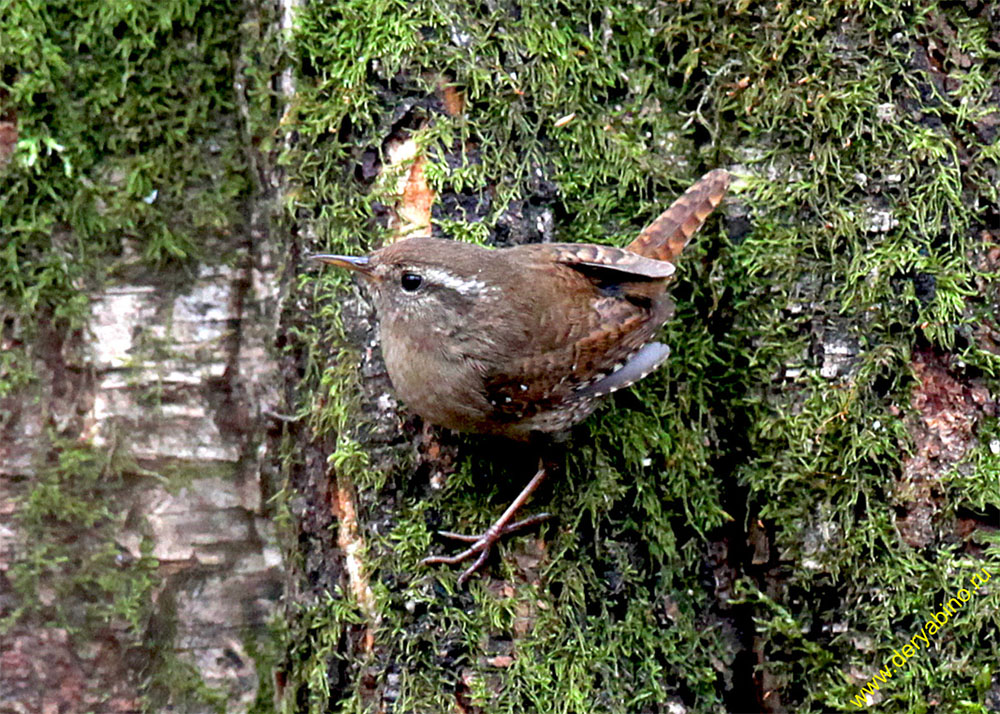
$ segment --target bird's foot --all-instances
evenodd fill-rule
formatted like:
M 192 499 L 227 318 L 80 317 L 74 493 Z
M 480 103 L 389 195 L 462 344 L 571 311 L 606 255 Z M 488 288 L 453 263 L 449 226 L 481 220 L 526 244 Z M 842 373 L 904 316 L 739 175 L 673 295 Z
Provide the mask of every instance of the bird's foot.
M 480 535 L 463 534 L 447 531 L 439 531 L 438 534 L 443 537 L 473 544 L 469 548 L 453 556 L 430 556 L 422 560 L 421 564 L 442 564 L 455 565 L 472 557 L 478 553 L 478 557 L 462 574 L 458 580 L 459 587 L 463 586 L 473 573 L 484 564 L 494 544 L 502 537 L 510 533 L 535 525 L 551 518 L 553 514 L 543 513 L 509 524 L 502 524 L 498 521 L 484 533 Z
M 471 566 L 466 569 L 458 579 L 458 584 L 461 588 L 472 574 L 484 564 L 493 545 L 503 536 L 521 529 L 532 526 L 551 518 L 553 514 L 543 513 L 511 523 L 511 519 L 517 510 L 545 477 L 545 470 L 541 468 L 499 519 L 495 522 L 482 535 L 471 535 L 441 530 L 439 534 L 444 537 L 472 544 L 469 548 L 453 556 L 429 556 L 420 562 L 425 565 L 434 564 L 455 565 L 479 554 Z

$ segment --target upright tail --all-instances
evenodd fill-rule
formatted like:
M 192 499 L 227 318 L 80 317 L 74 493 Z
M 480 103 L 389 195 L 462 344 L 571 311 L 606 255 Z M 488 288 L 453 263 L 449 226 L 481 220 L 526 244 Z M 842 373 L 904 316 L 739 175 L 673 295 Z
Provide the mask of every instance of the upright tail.
M 721 201 L 729 185 L 730 177 L 725 170 L 717 169 L 707 173 L 693 185 L 663 213 L 642 231 L 634 241 L 627 246 L 627 250 L 649 258 L 673 263 L 690 239 Z

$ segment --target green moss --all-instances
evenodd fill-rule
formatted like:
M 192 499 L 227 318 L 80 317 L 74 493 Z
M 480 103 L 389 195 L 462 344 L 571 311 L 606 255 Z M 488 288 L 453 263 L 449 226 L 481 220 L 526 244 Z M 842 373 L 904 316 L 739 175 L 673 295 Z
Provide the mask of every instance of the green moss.
M 43 329 L 65 332 L 85 324 L 91 311 L 89 295 L 100 290 L 109 278 L 172 283 L 190 280 L 190 264 L 232 260 L 233 251 L 245 249 L 231 237 L 244 229 L 244 203 L 251 187 L 246 149 L 268 113 L 267 132 L 272 130 L 269 83 L 274 44 L 250 44 L 265 35 L 266 13 L 250 17 L 246 4 L 224 0 L 168 0 L 164 2 L 105 2 L 59 0 L 43 3 L 2 3 L 0 27 L 0 117 L 16 123 L 19 144 L 0 177 L 0 397 L 15 395 L 34 379 L 32 360 L 50 358 L 33 350 Z M 166 600 L 152 603 L 153 591 L 162 587 L 148 541 L 135 559 L 115 544 L 126 518 L 122 493 L 137 479 L 150 477 L 124 453 L 57 440 L 43 453 L 18 508 L 18 535 L 25 538 L 26 552 L 7 572 L 19 602 L 2 626 L 29 624 L 66 628 L 86 642 L 109 625 L 140 664 L 151 709 L 170 701 L 184 710 L 207 705 L 223 711 L 222 694 L 208 689 L 197 672 L 177 658 L 168 634 Z M 178 485 L 190 476 L 180 463 L 166 476 Z M 155 409 L 160 396 L 154 391 L 145 396 Z M 263 75 L 253 58 L 265 58 Z M 0 427 L 11 415 L 0 409 Z M 163 346 L 148 343 L 151 353 Z
M 1000 419 L 990 418 L 980 421 L 977 435 L 979 443 L 967 456 L 964 462 L 958 465 L 945 481 L 949 489 L 949 502 L 969 507 L 985 515 L 988 508 L 995 508 L 1000 502 L 1000 484 L 997 479 L 981 478 L 981 475 L 1000 473 Z
M 6 349 L 0 353 L 0 399 L 10 395 L 16 390 L 29 384 L 34 379 L 34 372 L 32 368 L 26 351 L 22 348 Z
M 208 710 L 222 714 L 228 710 L 226 691 L 208 686 L 195 666 L 180 655 L 177 648 L 178 605 L 176 600 L 177 590 L 175 583 L 169 583 L 158 591 L 156 613 L 151 619 L 142 643 L 142 659 L 138 671 L 141 677 L 141 689 L 144 711 L 153 711 L 167 707 L 181 711 Z
M 0 229 L 4 234 L 0 291 L 6 308 L 24 314 L 51 309 L 55 317 L 80 322 L 89 305 L 80 288 L 98 286 L 109 258 L 121 253 L 123 243 L 131 243 L 147 264 L 157 266 L 207 255 L 203 245 L 238 222 L 238 202 L 247 189 L 237 124 L 228 118 L 236 109 L 231 72 L 239 36 L 239 3 L 179 0 L 156 3 L 57 2 L 40 5 L 9 3 L 0 26 L 0 94 L 4 107 L 15 107 L 19 141 L 11 165 L 0 176 Z
M 51 458 L 41 465 L 17 509 L 18 532 L 25 544 L 6 572 L 15 598 L 13 610 L 0 622 L 0 632 L 30 625 L 66 629 L 78 643 L 95 641 L 101 632 L 114 631 L 119 646 L 130 654 L 136 686 L 142 691 L 146 708 L 152 710 L 169 701 L 178 707 L 207 706 L 225 712 L 226 693 L 206 686 L 197 670 L 176 655 L 173 596 L 160 577 L 158 561 L 152 556 L 152 541 L 142 538 L 138 559 L 117 544 L 126 521 L 125 498 L 136 476 L 126 458 L 111 450 L 100 450 L 56 440 L 52 445 Z
M 91 631 L 112 621 L 122 623 L 134 632 L 141 632 L 150 614 L 151 594 L 158 581 L 156 574 L 157 562 L 150 555 L 150 543 L 142 543 L 142 557 L 135 559 L 121 552 L 113 537 L 125 516 L 115 508 L 116 494 L 122 490 L 121 473 L 109 454 L 61 443 L 52 462 L 40 469 L 39 475 L 21 501 L 17 518 L 28 549 L 7 571 L 20 603 L 3 626 L 8 627 L 28 617 L 37 618 L 72 631 L 83 629 Z
M 287 687 L 282 691 L 281 712 L 306 712 L 310 714 L 326 711 L 331 689 L 331 679 L 341 679 L 333 674 L 335 670 L 353 664 L 344 660 L 345 638 L 351 626 L 363 622 L 363 616 L 359 609 L 340 593 L 330 593 L 313 604 L 297 606 L 287 614 L 291 626 L 286 633 L 285 641 L 292 645 L 286 653 L 280 676 L 287 681 Z M 358 663 L 353 663 L 356 674 Z
M 317 432 L 337 443 L 331 461 L 368 492 L 364 504 L 396 503 L 390 532 L 368 533 L 371 570 L 391 586 L 374 585 L 382 621 L 367 661 L 381 685 L 399 675 L 397 710 L 450 710 L 457 695 L 490 711 L 650 711 L 677 696 L 695 711 L 723 711 L 741 703 L 755 671 L 734 655 L 752 653 L 779 682 L 783 704 L 798 711 L 848 710 L 860 684 L 851 672 L 873 673 L 896 642 L 977 561 L 943 541 L 920 553 L 900 541 L 890 494 L 910 441 L 903 421 L 912 385 L 909 365 L 915 349 L 954 350 L 998 392 L 997 357 L 966 338 L 992 307 L 975 282 L 995 280 L 969 261 L 996 198 L 997 142 L 986 145 L 975 124 L 993 111 L 1000 55 L 989 37 L 988 20 L 950 3 L 689 3 L 608 5 L 581 1 L 528 7 L 357 1 L 303 9 L 295 40 L 301 61 L 295 114 L 287 125 L 299 142 L 286 157 L 298 184 L 294 203 L 326 249 L 359 253 L 383 239 L 370 219 L 392 182 L 365 183 L 354 174 L 366 148 L 376 151 L 410 103 L 432 186 L 442 194 L 489 192 L 490 208 L 481 223 L 446 215 L 434 223 L 447 236 L 483 243 L 512 199 L 534 199 L 553 210 L 558 240 L 625 243 L 704 169 L 728 165 L 740 179 L 732 192 L 752 224 L 748 233 L 728 242 L 713 220 L 680 263 L 677 317 L 664 330 L 673 352 L 666 367 L 590 419 L 569 445 L 566 474 L 537 499 L 558 518 L 540 531 L 547 546 L 540 585 L 521 584 L 511 556 L 524 554 L 524 540 L 504 545 L 495 571 L 518 585 L 507 600 L 474 579 L 469 595 L 455 593 L 452 570 L 419 566 L 438 516 L 445 527 L 484 528 L 527 475 L 488 461 L 475 439 L 463 440 L 460 467 L 440 494 L 430 495 L 404 462 L 395 474 L 368 474 L 354 423 L 355 351 L 345 345 L 336 302 L 346 286 L 343 276 L 303 277 L 299 286 L 316 298 L 324 330 L 299 335 L 314 353 L 335 357 L 309 366 L 309 380 L 322 385 L 312 413 Z M 996 619 L 993 595 L 985 596 L 886 692 L 892 708 L 938 706 L 976 710 L 992 666 L 976 643 Z M 997 508 L 991 421 L 981 426 L 983 445 L 944 484 L 944 510 Z M 705 581 L 712 546 L 728 542 L 737 561 L 746 523 L 761 521 L 775 553 L 766 567 L 743 566 L 731 601 Z M 434 110 L 432 98 L 442 77 L 466 93 L 467 108 L 456 118 Z M 364 694 L 356 676 L 330 692 L 334 710 L 364 711 Z M 515 662 L 505 669 L 488 664 L 489 642 L 515 639 Z M 836 374 L 822 371 L 826 356 L 813 351 L 836 342 L 852 351 Z M 525 633 L 517 622 L 527 609 L 533 623 Z M 997 568 L 996 550 L 986 550 L 986 566 Z M 724 635 L 734 621 L 748 629 Z M 318 682 L 301 685 L 325 696 Z

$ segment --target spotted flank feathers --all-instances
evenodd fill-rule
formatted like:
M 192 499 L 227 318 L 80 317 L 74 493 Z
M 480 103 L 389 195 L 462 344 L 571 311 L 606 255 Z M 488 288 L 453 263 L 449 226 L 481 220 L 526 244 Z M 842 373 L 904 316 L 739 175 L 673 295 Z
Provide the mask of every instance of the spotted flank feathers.
M 670 353 L 669 346 L 655 341 L 646 345 L 624 363 L 619 363 L 615 365 L 611 372 L 595 380 L 589 385 L 577 389 L 577 396 L 595 398 L 604 396 L 631 385 L 647 376 L 654 371 L 666 360 Z

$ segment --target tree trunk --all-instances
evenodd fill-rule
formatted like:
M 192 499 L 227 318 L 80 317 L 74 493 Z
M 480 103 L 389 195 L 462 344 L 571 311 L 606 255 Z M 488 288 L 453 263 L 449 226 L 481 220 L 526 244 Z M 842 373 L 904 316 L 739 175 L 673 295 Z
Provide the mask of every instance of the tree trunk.
M 1000 709 L 992 652 L 998 620 L 1000 493 L 1000 326 L 997 138 L 1000 125 L 1000 14 L 990 3 L 817 3 L 425 4 L 364 0 L 302 6 L 202 2 L 117 8 L 84 1 L 78 8 L 16 6 L 0 22 L 0 339 L 0 711 L 766 712 L 859 709 Z M 425 425 L 398 401 L 380 358 L 373 307 L 348 278 L 302 260 L 311 251 L 356 254 L 411 235 L 436 235 L 497 246 L 546 240 L 624 245 L 704 171 L 721 166 L 735 176 L 730 195 L 678 262 L 675 317 L 662 332 L 673 353 L 662 369 L 608 402 L 546 455 L 560 464 L 524 512 L 552 511 L 552 521 L 506 539 L 466 588 L 455 587 L 461 568 L 420 565 L 426 554 L 453 552 L 436 530 L 484 530 L 535 470 L 512 446 Z
M 247 47 L 258 40 L 250 8 L 231 3 L 117 7 L 81 1 L 72 10 L 56 4 L 6 7 L 0 20 L 1 107 L 10 152 L 0 175 L 2 355 L 0 359 L 0 628 L 0 712 L 248 711 L 258 697 L 258 680 L 270 681 L 271 623 L 285 578 L 270 500 L 278 483 L 271 437 L 281 384 L 274 348 L 283 249 L 272 233 L 270 171 L 251 145 L 260 132 L 248 116 L 266 97 L 246 70 Z

